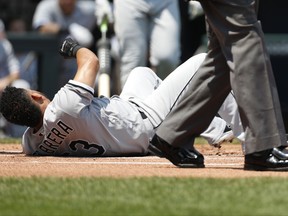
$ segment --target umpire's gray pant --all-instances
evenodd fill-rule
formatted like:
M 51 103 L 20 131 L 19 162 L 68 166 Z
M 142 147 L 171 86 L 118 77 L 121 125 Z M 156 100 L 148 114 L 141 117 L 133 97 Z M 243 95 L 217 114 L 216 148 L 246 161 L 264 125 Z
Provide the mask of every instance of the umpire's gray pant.
M 156 134 L 174 146 L 186 145 L 191 142 L 191 137 L 198 135 L 207 127 L 217 112 L 232 87 L 234 91 L 246 137 L 246 146 L 245 153 L 247 154 L 283 145 L 287 145 L 286 141 L 285 132 L 277 90 L 269 58 L 264 41 L 264 35 L 260 24 L 257 20 L 254 0 L 200 0 L 206 16 L 209 27 L 209 37 L 208 54 L 198 72 L 192 79 L 193 83 L 186 95 L 179 105 L 173 110 L 159 127 Z

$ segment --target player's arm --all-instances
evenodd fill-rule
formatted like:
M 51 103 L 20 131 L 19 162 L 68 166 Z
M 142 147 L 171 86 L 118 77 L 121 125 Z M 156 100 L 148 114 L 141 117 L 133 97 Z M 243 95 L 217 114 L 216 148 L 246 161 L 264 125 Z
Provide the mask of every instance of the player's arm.
M 39 32 L 43 33 L 52 34 L 58 34 L 61 30 L 61 26 L 58 24 L 53 22 L 49 22 L 51 23 L 44 24 L 37 28 Z
M 75 57 L 77 60 L 77 66 L 78 66 L 76 74 L 74 78 L 74 80 L 85 84 L 93 88 L 94 88 L 96 76 L 99 69 L 99 62 L 97 57 L 93 52 L 88 49 L 81 46 L 76 42 L 70 38 L 66 39 L 65 39 L 61 46 L 60 50 L 60 54 L 65 57 Z

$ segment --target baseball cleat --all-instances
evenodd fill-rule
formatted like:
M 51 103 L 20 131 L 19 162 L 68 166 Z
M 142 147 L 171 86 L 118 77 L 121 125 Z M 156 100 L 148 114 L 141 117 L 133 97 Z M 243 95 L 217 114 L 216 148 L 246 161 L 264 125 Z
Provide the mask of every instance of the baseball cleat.
M 223 133 L 221 137 L 213 143 L 210 144 L 209 142 L 209 144 L 215 147 L 216 147 L 220 148 L 222 143 L 227 142 L 232 142 L 234 138 L 235 138 L 232 130 L 231 129 Z

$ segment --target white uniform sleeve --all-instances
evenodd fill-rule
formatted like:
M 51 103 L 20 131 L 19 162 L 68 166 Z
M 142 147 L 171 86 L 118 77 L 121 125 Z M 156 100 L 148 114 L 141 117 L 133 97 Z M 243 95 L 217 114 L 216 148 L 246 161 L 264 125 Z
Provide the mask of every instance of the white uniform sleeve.
M 51 11 L 55 7 L 52 7 L 53 2 L 57 3 L 57 1 L 45 0 L 43 1 L 41 1 L 37 6 L 35 10 L 33 18 L 32 23 L 33 28 L 36 29 L 45 24 L 52 22 Z
M 81 115 L 81 111 L 86 107 L 90 105 L 94 97 L 94 89 L 82 83 L 72 80 L 70 80 L 54 97 L 53 101 L 51 102 L 50 107 L 51 109 L 55 109 L 57 111 L 61 110 L 66 113 L 67 113 L 72 116 L 77 117 L 75 116 Z
M 70 80 L 69 83 L 75 86 L 77 86 L 81 88 L 85 89 L 91 93 L 93 96 L 94 92 L 94 89 L 91 87 L 85 84 L 74 80 Z
M 42 136 L 43 128 L 42 126 L 36 133 L 33 133 L 33 128 L 28 128 L 24 133 L 22 139 L 22 143 L 23 153 L 27 155 L 34 155 L 36 152 L 38 147 L 42 142 L 44 138 L 43 134 Z

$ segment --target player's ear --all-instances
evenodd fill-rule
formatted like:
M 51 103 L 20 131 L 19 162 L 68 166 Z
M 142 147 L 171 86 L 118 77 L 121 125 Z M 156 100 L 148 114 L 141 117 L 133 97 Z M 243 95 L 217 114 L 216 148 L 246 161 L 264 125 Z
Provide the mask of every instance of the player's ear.
M 33 100 L 39 103 L 43 103 L 44 100 L 43 95 L 35 91 L 36 92 L 32 91 L 34 92 L 31 92 L 31 96 Z

